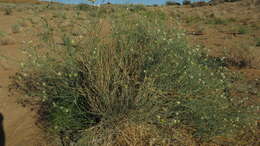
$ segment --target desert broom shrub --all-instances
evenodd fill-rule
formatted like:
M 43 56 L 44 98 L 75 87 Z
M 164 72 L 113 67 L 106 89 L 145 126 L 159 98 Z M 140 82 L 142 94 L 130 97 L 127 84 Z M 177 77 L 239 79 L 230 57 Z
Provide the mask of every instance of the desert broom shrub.
M 118 124 L 125 121 L 132 123 L 140 123 L 148 127 L 157 127 L 150 134 L 156 137 L 162 133 L 159 129 L 182 127 L 189 127 L 194 130 L 190 133 L 198 139 L 209 140 L 217 136 L 224 136 L 249 126 L 254 126 L 254 117 L 253 112 L 241 107 L 233 101 L 229 91 L 230 85 L 228 70 L 211 60 L 201 52 L 200 48 L 187 46 L 183 32 L 165 26 L 164 19 L 151 19 L 151 15 L 140 15 L 127 13 L 129 17 L 121 17 L 107 20 L 111 25 L 109 29 L 111 32 L 101 38 L 102 28 L 98 22 L 94 22 L 87 27 L 90 35 L 85 38 L 84 46 L 75 44 L 70 35 L 63 35 L 63 46 L 50 45 L 49 52 L 40 54 L 35 51 L 27 51 L 37 53 L 29 56 L 29 63 L 21 64 L 21 71 L 14 77 L 14 86 L 33 97 L 39 99 L 41 117 L 46 125 L 53 129 L 53 133 L 67 135 L 73 141 L 79 140 L 87 145 L 111 145 L 122 142 L 118 137 Z M 159 138 L 157 142 L 162 145 L 165 138 L 171 143 L 175 141 L 177 135 L 169 134 Z M 153 138 L 146 138 L 150 143 Z M 48 41 L 45 43 L 54 43 L 54 41 Z

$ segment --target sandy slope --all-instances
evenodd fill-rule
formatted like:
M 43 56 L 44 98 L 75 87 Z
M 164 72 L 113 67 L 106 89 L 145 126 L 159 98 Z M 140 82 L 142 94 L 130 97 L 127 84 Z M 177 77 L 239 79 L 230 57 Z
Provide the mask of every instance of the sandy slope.
M 35 113 L 30 110 L 30 109 L 22 107 L 20 104 L 17 104 L 18 96 L 10 94 L 8 87 L 10 83 L 9 77 L 14 74 L 17 70 L 17 65 L 14 64 L 16 63 L 9 60 L 0 59 L 0 111 L 4 117 L 4 121 L 3 121 L 6 140 L 6 146 L 28 146 L 39 145 L 35 142 L 40 141 L 39 137 L 40 133 L 40 129 L 35 125 L 36 119 L 34 115 Z M 8 16 L 4 15 L 0 11 L 0 30 L 3 30 L 8 33 L 9 37 L 13 37 L 13 43 L 6 45 L 0 45 L 0 55 L 2 56 L 14 58 L 18 60 L 22 57 L 21 53 L 17 48 L 21 47 L 21 41 L 24 39 L 23 34 L 11 34 L 11 26 L 16 23 L 16 21 L 21 15 L 12 16 Z

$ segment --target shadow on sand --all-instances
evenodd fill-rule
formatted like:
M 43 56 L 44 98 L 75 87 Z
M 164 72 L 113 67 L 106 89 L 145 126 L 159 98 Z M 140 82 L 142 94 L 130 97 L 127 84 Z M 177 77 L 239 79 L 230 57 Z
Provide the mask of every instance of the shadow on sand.
M 3 126 L 3 122 L 4 118 L 1 112 L 0 115 L 0 146 L 5 146 L 5 135 Z

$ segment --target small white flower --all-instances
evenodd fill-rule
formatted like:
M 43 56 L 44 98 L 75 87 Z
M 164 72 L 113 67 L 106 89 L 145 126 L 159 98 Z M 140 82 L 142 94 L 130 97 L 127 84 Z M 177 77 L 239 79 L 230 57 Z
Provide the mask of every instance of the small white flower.
M 177 120 L 174 119 L 173 122 L 175 125 L 177 122 Z
M 26 65 L 23 63 L 24 62 L 20 63 L 21 67 L 24 67 Z

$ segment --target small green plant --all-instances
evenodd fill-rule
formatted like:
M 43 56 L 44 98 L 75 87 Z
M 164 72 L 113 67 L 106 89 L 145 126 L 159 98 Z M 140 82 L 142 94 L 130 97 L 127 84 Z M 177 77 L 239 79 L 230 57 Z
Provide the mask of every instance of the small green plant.
M 183 5 L 190 5 L 191 3 L 191 1 L 189 0 L 184 0 L 183 3 Z
M 9 7 L 4 9 L 4 14 L 7 15 L 11 15 L 13 12 L 12 8 Z
M 209 24 L 218 25 L 225 24 L 223 25 L 230 23 L 228 22 L 232 22 L 228 19 L 227 19 L 216 17 L 212 17 L 214 18 L 208 18 L 208 21 L 207 19 L 206 24 Z
M 240 34 L 245 34 L 249 33 L 249 29 L 245 26 L 240 26 L 237 28 L 237 32 Z
M 11 26 L 12 31 L 13 33 L 17 33 L 21 32 L 22 28 L 20 24 L 15 24 Z
M 83 11 L 87 11 L 94 10 L 94 7 L 90 5 L 86 4 L 80 4 L 76 6 L 77 9 Z
M 207 2 L 201 1 L 197 1 L 199 2 L 195 2 L 191 3 L 191 6 L 194 7 L 198 7 L 207 6 L 209 4 Z
M 66 12 L 62 12 L 60 11 L 55 13 L 54 12 L 53 17 L 56 18 L 67 19 L 67 17 L 65 13 Z
M 180 3 L 173 1 L 168 1 L 167 0 L 166 5 L 179 5 L 177 6 L 182 5 Z
M 128 10 L 134 12 L 145 11 L 146 9 L 146 7 L 145 6 L 140 4 L 136 5 L 132 4 L 134 5 L 128 5 L 127 8 Z
M 195 23 L 198 23 L 202 21 L 203 19 L 201 17 L 197 16 L 186 16 L 185 21 L 187 23 L 193 23 L 191 24 Z
M 14 43 L 14 40 L 12 38 L 5 36 L 1 37 L 0 35 L 0 45 L 9 45 Z
M 0 31 L 0 38 L 6 36 L 6 33 L 4 31 Z
M 256 38 L 256 46 L 259 47 L 260 45 L 260 38 Z

